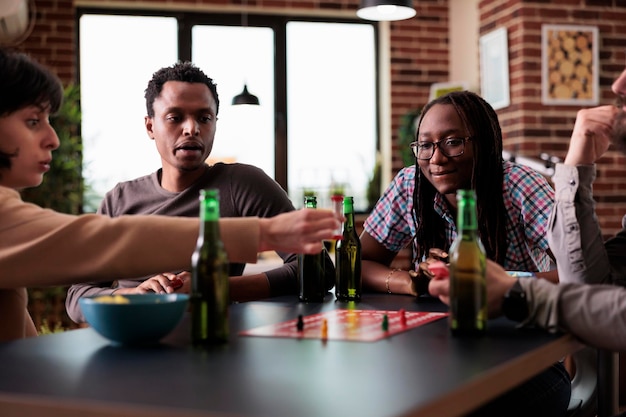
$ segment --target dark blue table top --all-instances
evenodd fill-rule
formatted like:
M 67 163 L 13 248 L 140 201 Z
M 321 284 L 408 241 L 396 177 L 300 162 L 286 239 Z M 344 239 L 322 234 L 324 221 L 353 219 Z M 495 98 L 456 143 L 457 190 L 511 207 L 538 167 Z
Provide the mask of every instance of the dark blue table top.
M 231 340 L 228 344 L 199 352 L 188 345 L 188 318 L 159 345 L 143 347 L 121 347 L 112 345 L 90 328 L 0 344 L 0 395 L 11 394 L 36 396 L 66 403 L 74 402 L 164 408 L 186 412 L 197 412 L 234 416 L 315 417 L 437 415 L 456 415 L 507 389 L 515 382 L 498 383 L 504 373 L 515 374 L 513 380 L 519 381 L 543 369 L 566 353 L 575 350 L 576 342 L 567 336 L 551 335 L 539 330 L 517 330 L 513 322 L 503 319 L 490 321 L 487 336 L 476 339 L 457 339 L 449 334 L 445 318 L 376 342 L 323 341 L 317 340 L 239 336 L 238 331 L 294 319 L 300 314 L 306 315 L 347 307 L 329 295 L 322 304 L 302 304 L 294 297 L 281 297 L 267 301 L 233 304 L 230 309 Z M 384 294 L 365 294 L 357 309 L 424 311 L 447 311 L 446 307 L 436 300 Z

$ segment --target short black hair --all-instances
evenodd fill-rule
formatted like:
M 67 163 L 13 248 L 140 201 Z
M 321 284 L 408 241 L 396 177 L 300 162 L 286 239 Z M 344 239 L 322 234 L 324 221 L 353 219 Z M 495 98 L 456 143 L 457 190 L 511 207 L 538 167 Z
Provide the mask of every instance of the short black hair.
M 215 99 L 216 105 L 216 116 L 219 111 L 219 100 L 216 85 L 213 80 L 209 77 L 200 69 L 191 62 L 179 62 L 169 67 L 162 68 L 155 72 L 145 91 L 146 107 L 148 117 L 154 117 L 154 110 L 153 105 L 155 100 L 160 94 L 164 84 L 168 81 L 179 81 L 191 83 L 201 83 L 206 84 Z
M 46 67 L 40 64 L 24 53 L 0 48 L 0 117 L 4 117 L 14 112 L 29 106 L 34 105 L 50 109 L 51 114 L 57 113 L 63 101 L 63 87 L 58 77 Z M 0 150 L 0 170 L 11 168 L 11 158 L 17 155 L 17 150 L 9 152 Z

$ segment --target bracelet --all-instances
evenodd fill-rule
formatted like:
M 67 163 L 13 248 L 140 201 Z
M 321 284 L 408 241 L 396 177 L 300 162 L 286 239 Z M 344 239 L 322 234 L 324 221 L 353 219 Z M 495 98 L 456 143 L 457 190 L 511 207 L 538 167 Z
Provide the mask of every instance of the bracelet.
M 393 274 L 398 271 L 401 271 L 401 269 L 395 268 L 391 270 L 387 276 L 385 281 L 387 293 L 392 295 L 392 291 L 390 289 L 390 279 Z

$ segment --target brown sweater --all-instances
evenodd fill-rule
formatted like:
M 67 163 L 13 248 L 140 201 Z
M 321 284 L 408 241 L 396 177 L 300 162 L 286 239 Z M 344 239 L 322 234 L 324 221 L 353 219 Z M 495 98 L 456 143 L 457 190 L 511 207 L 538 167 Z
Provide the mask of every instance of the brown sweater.
M 61 285 L 97 279 L 107 280 L 110 276 L 131 277 L 151 274 L 166 270 L 189 269 L 191 256 L 196 244 L 199 226 L 197 218 L 178 218 L 162 216 L 125 216 L 114 218 L 92 214 L 78 216 L 66 215 L 23 202 L 15 190 L 0 186 L 0 315 L 3 319 L 0 329 L 0 341 L 34 335 L 34 327 L 26 309 L 27 303 L 25 287 L 32 286 Z M 242 262 L 256 262 L 260 235 L 258 217 L 220 220 L 222 238 L 230 260 Z

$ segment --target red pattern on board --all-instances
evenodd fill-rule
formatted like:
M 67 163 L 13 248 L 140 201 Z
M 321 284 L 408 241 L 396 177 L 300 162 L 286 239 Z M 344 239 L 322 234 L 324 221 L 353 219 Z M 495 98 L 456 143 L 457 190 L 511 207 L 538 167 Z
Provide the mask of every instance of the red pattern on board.
M 304 327 L 300 332 L 297 327 L 297 318 L 276 324 L 267 325 L 239 332 L 241 336 L 280 337 L 285 338 L 337 340 L 369 342 L 377 341 L 440 319 L 446 317 L 449 313 L 433 312 L 391 311 L 379 310 L 349 310 L 342 309 L 310 315 L 303 317 Z M 327 333 L 325 338 L 322 334 L 322 322 L 327 319 Z M 382 321 L 386 314 L 388 318 L 388 330 L 383 330 Z

